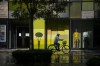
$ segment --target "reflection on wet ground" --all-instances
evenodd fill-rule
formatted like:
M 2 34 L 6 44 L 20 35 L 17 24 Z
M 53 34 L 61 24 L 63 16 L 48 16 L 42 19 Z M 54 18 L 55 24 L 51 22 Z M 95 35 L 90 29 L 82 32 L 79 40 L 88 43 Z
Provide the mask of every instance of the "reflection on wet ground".
M 75 50 L 71 51 L 69 51 L 71 52 L 67 54 L 63 54 L 59 53 L 59 52 L 52 55 L 52 60 L 51 64 L 53 64 L 50 66 L 56 66 L 57 63 L 58 65 L 59 66 L 87 66 L 85 64 L 89 58 L 91 58 L 96 55 L 100 55 L 100 53 L 96 53 L 95 51 L 76 51 L 78 50 L 74 51 Z
M 58 54 L 60 53 L 56 54 L 53 54 L 52 57 L 52 63 L 51 61 L 52 65 L 54 63 L 67 64 L 68 66 L 72 64 L 84 64 L 86 60 L 84 56 L 85 56 L 84 53 L 85 52 L 79 51 L 71 51 L 70 53 L 66 54 Z
M 70 51 L 69 53 L 65 54 L 61 52 L 54 52 L 56 53 L 52 54 L 51 61 L 51 65 L 49 66 L 87 66 L 85 64 L 87 60 L 95 55 L 100 55 L 100 53 L 96 53 L 91 51 Z M 14 63 L 15 62 L 11 55 L 11 52 L 5 52 L 1 51 L 3 52 L 0 51 L 0 66 L 19 66 Z

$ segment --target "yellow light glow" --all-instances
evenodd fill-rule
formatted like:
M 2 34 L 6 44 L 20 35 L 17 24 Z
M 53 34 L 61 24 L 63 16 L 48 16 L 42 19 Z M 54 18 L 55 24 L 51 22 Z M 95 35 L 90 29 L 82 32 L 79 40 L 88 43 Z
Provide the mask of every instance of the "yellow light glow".
M 45 20 L 42 18 L 34 20 L 34 24 L 33 22 L 34 27 L 33 31 L 34 33 L 34 37 L 33 42 L 34 40 L 33 46 L 34 44 L 34 49 L 38 49 L 38 37 L 35 36 L 36 33 L 39 32 L 43 34 L 43 36 L 39 38 L 40 40 L 40 49 L 44 49 L 45 47 L 44 48 L 45 44 Z
M 41 18 L 39 19 L 34 20 L 34 24 L 33 22 L 34 27 L 33 31 L 34 33 L 34 40 L 33 38 L 34 44 L 33 42 L 34 46 L 34 49 L 38 49 L 38 39 L 35 35 L 37 32 L 41 32 L 43 35 L 40 40 L 40 49 L 45 49 L 45 47 L 46 45 L 44 44 L 47 44 L 47 48 L 50 44 L 54 44 L 54 39 L 58 32 L 60 35 L 60 39 L 63 39 L 63 41 L 68 41 L 65 43 L 69 46 L 69 31 L 70 30 L 66 29 L 60 31 L 60 30 L 55 31 L 57 30 L 53 31 L 55 30 L 52 31 L 51 29 L 47 29 L 47 37 L 46 39 L 45 36 L 45 20 Z M 60 44 L 62 44 L 62 41 L 59 41 Z M 47 43 L 45 43 L 45 40 L 47 39 Z M 68 48 L 69 48 L 70 47 L 68 47 Z
M 66 44 L 69 46 L 69 30 L 65 29 L 67 30 L 59 31 L 60 30 L 56 31 L 53 31 L 49 29 L 47 31 L 47 46 L 51 45 L 49 44 L 54 44 L 54 39 L 58 32 L 60 34 L 59 38 L 62 39 L 63 39 L 63 41 L 67 41 Z M 61 41 L 58 42 L 61 44 L 62 44 L 62 41 Z M 68 47 L 68 48 L 69 48 L 70 47 Z

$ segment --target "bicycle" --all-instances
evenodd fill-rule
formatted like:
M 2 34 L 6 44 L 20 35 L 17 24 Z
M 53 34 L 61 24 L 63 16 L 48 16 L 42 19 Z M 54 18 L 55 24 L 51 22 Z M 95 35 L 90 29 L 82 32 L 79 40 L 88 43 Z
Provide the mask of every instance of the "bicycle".
M 69 52 L 68 46 L 69 47 L 70 46 L 66 45 L 66 41 L 63 41 L 61 46 L 60 47 L 60 51 L 64 52 L 62 53 L 68 54 Z M 57 52 L 58 50 L 57 51 L 54 44 L 50 44 L 48 47 L 48 49 L 53 51 L 53 53 Z

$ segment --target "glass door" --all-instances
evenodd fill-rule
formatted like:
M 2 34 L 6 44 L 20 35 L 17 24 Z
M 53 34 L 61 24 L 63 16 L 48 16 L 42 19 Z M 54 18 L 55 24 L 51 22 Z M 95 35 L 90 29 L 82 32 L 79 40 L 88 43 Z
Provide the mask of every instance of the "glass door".
M 29 41 L 29 35 L 30 37 L 29 32 L 29 28 L 27 27 L 17 27 L 17 48 L 29 48 L 29 44 L 30 46 Z

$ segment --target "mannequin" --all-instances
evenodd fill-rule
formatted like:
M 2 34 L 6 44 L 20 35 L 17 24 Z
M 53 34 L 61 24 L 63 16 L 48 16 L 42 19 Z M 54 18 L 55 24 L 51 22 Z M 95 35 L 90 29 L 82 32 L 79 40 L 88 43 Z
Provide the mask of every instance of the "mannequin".
M 76 28 L 75 31 L 73 34 L 73 39 L 75 46 L 75 48 L 78 48 L 79 46 L 79 33 Z

